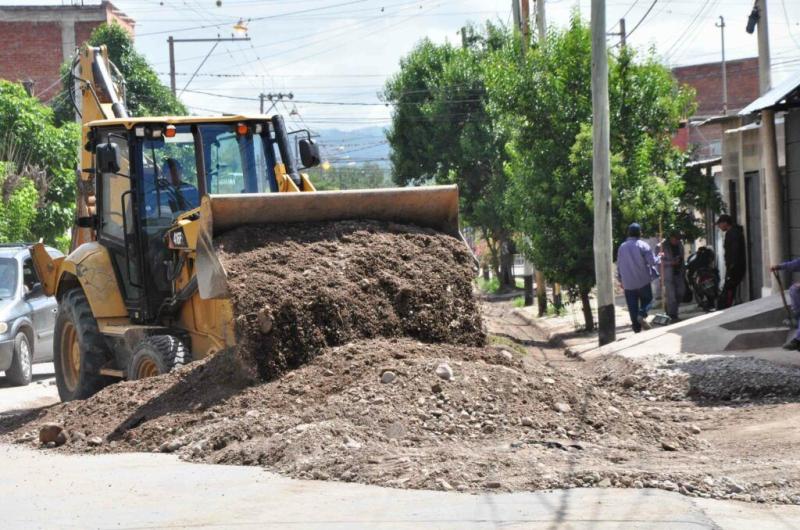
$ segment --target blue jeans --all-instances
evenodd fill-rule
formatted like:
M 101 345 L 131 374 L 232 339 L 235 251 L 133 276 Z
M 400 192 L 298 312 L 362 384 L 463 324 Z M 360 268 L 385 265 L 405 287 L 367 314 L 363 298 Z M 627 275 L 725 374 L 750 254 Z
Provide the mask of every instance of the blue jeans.
M 632 324 L 633 330 L 637 333 L 641 331 L 641 325 L 639 322 L 639 317 L 646 318 L 652 305 L 653 297 L 651 285 L 649 283 L 643 287 L 631 290 L 625 289 L 625 297 Z

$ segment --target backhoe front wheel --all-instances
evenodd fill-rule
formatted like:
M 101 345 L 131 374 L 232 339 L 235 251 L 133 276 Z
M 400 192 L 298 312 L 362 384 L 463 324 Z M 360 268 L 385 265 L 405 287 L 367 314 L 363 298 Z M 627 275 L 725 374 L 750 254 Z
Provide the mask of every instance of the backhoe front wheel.
M 73 289 L 64 295 L 59 305 L 55 328 L 54 353 L 54 360 L 57 389 L 62 402 L 88 398 L 112 382 L 112 378 L 100 375 L 99 371 L 111 356 L 104 338 L 100 332 L 88 302 L 81 289 Z
M 190 362 L 190 352 L 181 340 L 171 335 L 154 335 L 146 338 L 139 343 L 134 350 L 128 372 L 128 379 L 135 380 L 161 375 Z

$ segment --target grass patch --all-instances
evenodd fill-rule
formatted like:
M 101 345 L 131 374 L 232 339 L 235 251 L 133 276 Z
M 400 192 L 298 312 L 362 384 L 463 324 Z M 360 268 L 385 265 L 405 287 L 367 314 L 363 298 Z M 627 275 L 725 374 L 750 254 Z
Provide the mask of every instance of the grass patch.
M 503 347 L 507 349 L 511 350 L 521 355 L 526 355 L 528 352 L 524 346 L 506 337 L 495 335 L 489 335 L 488 340 L 490 346 L 496 346 Z
M 524 279 L 520 278 L 515 278 L 515 286 L 520 289 L 524 289 Z
M 492 278 L 489 280 L 479 277 L 476 281 L 478 288 L 485 293 L 490 294 L 494 294 L 498 292 L 500 288 L 500 283 L 498 278 Z
M 525 306 L 525 300 L 524 296 L 520 296 L 513 299 L 512 302 L 513 307 L 517 308 L 521 308 Z

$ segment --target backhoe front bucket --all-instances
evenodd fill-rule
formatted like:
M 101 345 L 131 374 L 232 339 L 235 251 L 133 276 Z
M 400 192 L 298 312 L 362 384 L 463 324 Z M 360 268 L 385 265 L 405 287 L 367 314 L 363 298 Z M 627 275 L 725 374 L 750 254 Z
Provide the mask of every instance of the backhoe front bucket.
M 457 185 L 428 187 L 288 193 L 222 195 L 203 196 L 201 206 L 201 228 L 197 244 L 197 276 L 200 296 L 205 299 L 228 297 L 227 281 L 224 269 L 217 258 L 213 245 L 213 238 L 231 229 L 247 224 L 274 224 L 355 220 L 375 220 L 414 225 L 433 229 L 460 238 L 458 222 L 458 196 Z

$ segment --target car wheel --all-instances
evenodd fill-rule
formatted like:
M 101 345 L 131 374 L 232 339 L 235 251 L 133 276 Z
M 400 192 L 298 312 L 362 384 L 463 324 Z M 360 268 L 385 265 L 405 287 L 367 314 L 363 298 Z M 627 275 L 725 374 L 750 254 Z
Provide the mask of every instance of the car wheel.
M 6 377 L 13 385 L 20 386 L 28 385 L 32 380 L 32 353 L 29 339 L 24 332 L 18 332 L 15 338 L 14 345 L 14 351 L 11 365 L 6 372 Z

